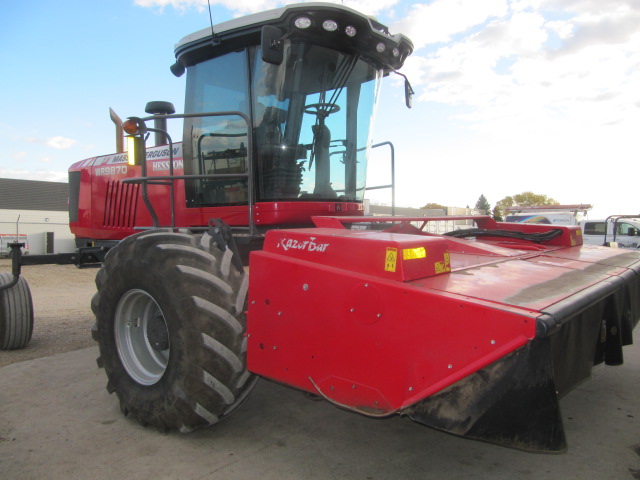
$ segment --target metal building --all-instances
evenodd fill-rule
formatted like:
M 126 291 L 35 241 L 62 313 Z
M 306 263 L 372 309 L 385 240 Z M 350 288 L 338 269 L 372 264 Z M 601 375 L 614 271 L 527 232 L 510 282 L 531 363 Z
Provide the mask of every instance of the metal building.
M 69 229 L 68 222 L 68 183 L 15 179 L 0 178 L 0 255 L 6 254 L 6 243 L 17 240 L 27 242 L 26 253 L 32 253 L 36 254 L 70 252 L 75 248 L 74 238 Z

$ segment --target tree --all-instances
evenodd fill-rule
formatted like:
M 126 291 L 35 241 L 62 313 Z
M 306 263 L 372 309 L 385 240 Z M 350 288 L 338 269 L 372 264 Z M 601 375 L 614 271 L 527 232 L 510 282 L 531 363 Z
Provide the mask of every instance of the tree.
M 499 206 L 497 205 L 496 205 L 493 210 L 492 216 L 494 220 L 500 222 L 504 221 L 502 212 Z
M 484 194 L 481 194 L 481 195 L 475 205 L 476 210 L 477 209 L 482 210 L 486 213 L 484 214 L 489 214 L 491 211 L 491 207 Z
M 446 210 L 446 207 L 442 205 L 435 203 L 427 203 L 427 204 L 419 208 L 424 209 L 442 209 Z
M 503 212 L 505 208 L 515 206 L 531 206 L 554 205 L 560 204 L 554 199 L 541 194 L 536 194 L 530 191 L 526 191 L 519 194 L 508 196 L 497 202 L 496 204 Z

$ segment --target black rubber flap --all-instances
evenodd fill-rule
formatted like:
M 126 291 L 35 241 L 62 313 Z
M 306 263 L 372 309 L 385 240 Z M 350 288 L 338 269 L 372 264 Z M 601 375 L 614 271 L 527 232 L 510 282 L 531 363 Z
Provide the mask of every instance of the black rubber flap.
M 549 338 L 535 340 L 509 355 L 435 394 L 402 411 L 418 423 L 457 435 L 532 452 L 560 453 L 566 451 L 567 445 L 553 375 L 552 359 Z

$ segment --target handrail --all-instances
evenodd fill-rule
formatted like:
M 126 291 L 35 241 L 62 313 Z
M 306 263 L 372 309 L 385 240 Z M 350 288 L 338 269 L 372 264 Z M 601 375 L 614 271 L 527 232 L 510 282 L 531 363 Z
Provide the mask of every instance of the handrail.
M 122 183 L 143 184 L 143 199 L 152 219 L 154 228 L 158 228 L 159 220 L 148 197 L 147 185 L 166 185 L 170 186 L 171 208 L 171 228 L 175 228 L 175 180 L 214 178 L 218 179 L 229 178 L 247 178 L 248 211 L 249 217 L 249 229 L 250 235 L 255 235 L 254 208 L 255 204 L 252 160 L 253 156 L 253 131 L 251 127 L 251 121 L 247 115 L 239 111 L 223 111 L 221 112 L 211 112 L 187 114 L 176 114 L 162 115 L 167 119 L 231 116 L 239 116 L 244 120 L 247 126 L 247 173 L 238 174 L 179 175 L 173 175 L 174 162 L 173 157 L 173 143 L 168 132 L 153 128 L 146 127 L 148 131 L 164 133 L 167 137 L 169 145 L 169 175 L 160 177 L 147 177 L 147 162 L 146 154 L 142 164 L 142 177 L 123 179 Z M 144 122 L 155 119 L 157 115 L 139 118 Z
M 392 204 L 392 211 L 391 209 L 392 216 L 395 216 L 395 150 L 393 144 L 389 141 L 385 141 L 371 146 L 372 149 L 387 145 L 390 147 L 391 153 L 391 184 L 378 186 L 368 187 L 365 188 L 365 191 L 370 190 L 382 189 L 391 188 Z
M 312 219 L 316 227 L 333 228 L 345 228 L 343 224 L 356 223 L 390 223 L 388 222 L 403 223 L 420 222 L 423 224 L 418 228 L 422 231 L 428 222 L 433 221 L 439 222 L 448 221 L 472 220 L 481 228 L 497 229 L 499 224 L 490 216 L 484 215 L 482 216 L 447 216 L 431 217 L 377 216 L 373 217 L 351 216 L 313 216 Z
M 153 128 L 147 127 L 148 131 L 163 133 L 167 138 L 169 146 L 169 175 L 160 177 L 147 177 L 147 162 L 146 155 L 143 160 L 141 177 L 125 179 L 121 183 L 143 184 L 142 196 L 146 206 L 152 218 L 154 228 L 159 227 L 159 220 L 148 196 L 148 185 L 166 185 L 170 186 L 171 206 L 171 228 L 175 228 L 175 180 L 206 179 L 247 178 L 248 211 L 249 221 L 249 235 L 254 235 L 256 231 L 254 216 L 255 206 L 253 160 L 253 131 L 251 127 L 251 121 L 247 115 L 239 111 L 223 111 L 221 112 L 212 112 L 185 114 L 173 114 L 163 115 L 164 119 L 169 119 L 229 116 L 238 116 L 242 118 L 247 126 L 247 172 L 234 174 L 175 175 L 173 173 L 173 142 L 168 132 Z M 395 150 L 393 144 L 389 141 L 371 145 L 371 148 L 377 148 L 385 145 L 390 147 L 391 153 L 391 183 L 387 185 L 382 185 L 367 187 L 363 190 L 372 190 L 390 188 L 392 200 L 392 216 L 395 216 Z M 157 114 L 145 117 L 140 117 L 141 121 L 145 122 L 156 119 Z
M 640 215 L 611 215 L 605 219 L 605 230 L 604 241 L 603 245 L 607 245 L 607 233 L 608 229 L 607 227 L 610 219 L 615 218 L 613 225 L 613 242 L 615 242 L 617 233 L 616 231 L 616 227 L 618 220 L 630 218 L 640 218 Z

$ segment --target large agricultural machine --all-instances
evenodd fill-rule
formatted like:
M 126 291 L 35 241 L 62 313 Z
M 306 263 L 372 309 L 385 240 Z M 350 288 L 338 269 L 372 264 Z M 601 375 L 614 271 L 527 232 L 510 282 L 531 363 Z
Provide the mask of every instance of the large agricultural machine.
M 308 2 L 230 21 L 187 36 L 177 46 L 173 74 L 187 74 L 185 114 L 177 114 L 167 101 L 147 104 L 148 118 L 131 117 L 123 123 L 129 150 L 78 162 L 70 168 L 70 219 L 80 247 L 73 262 L 102 261 L 92 308 L 97 320 L 92 332 L 100 347 L 99 365 L 106 370 L 108 391 L 117 395 L 123 412 L 147 426 L 185 432 L 220 421 L 241 405 L 260 376 L 321 397 L 339 407 L 371 417 L 405 415 L 419 423 L 458 435 L 532 451 L 564 451 L 566 444 L 558 399 L 587 377 L 595 364 L 620 365 L 640 314 L 640 255 L 631 251 L 583 245 L 579 227 L 496 222 L 488 216 L 456 218 L 475 221 L 475 227 L 437 235 L 426 233 L 425 226 L 436 218 L 364 217 L 365 175 L 372 115 L 381 78 L 398 70 L 412 50 L 412 42 L 370 18 L 340 5 Z M 166 124 L 176 119 L 183 121 L 182 142 L 172 142 Z M 157 145 L 147 148 L 145 140 L 153 132 Z

